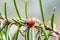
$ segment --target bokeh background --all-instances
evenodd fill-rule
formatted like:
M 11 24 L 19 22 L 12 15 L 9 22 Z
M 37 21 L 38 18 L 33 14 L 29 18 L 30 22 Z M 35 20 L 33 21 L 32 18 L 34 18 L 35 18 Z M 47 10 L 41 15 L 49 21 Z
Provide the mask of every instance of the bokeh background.
M 42 3 L 43 3 L 43 8 L 44 8 L 44 15 L 45 15 L 45 19 L 47 23 L 48 23 L 49 20 L 50 20 L 50 17 L 52 13 L 52 10 L 53 8 L 56 7 L 55 23 L 56 23 L 56 26 L 59 32 L 60 31 L 60 0 L 42 0 Z M 37 18 L 42 21 L 41 19 L 41 12 L 40 12 L 40 8 L 39 8 L 39 0 L 28 0 L 28 15 L 29 15 L 29 18 L 34 17 L 34 18 Z M 17 18 L 17 15 L 14 7 L 13 0 L 0 0 L 0 10 L 4 16 L 4 3 L 6 1 L 7 2 L 7 13 L 8 13 L 8 16 L 9 18 Z M 18 6 L 19 10 L 23 18 L 25 18 L 25 9 L 24 9 L 24 6 L 25 6 L 25 0 L 16 0 L 17 3 L 17 6 Z M 10 31 L 11 32 L 11 37 L 15 33 L 13 31 L 16 31 L 17 27 L 14 27 L 14 24 Z M 20 38 L 19 40 L 24 40 L 23 37 L 22 38 L 19 37 Z M 12 30 L 14 30 L 12 31 Z M 20 34 L 19 34 L 20 35 Z

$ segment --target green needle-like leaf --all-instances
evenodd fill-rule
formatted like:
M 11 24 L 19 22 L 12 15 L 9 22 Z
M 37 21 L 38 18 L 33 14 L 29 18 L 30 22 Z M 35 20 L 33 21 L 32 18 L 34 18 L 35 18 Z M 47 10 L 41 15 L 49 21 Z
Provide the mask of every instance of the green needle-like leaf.
M 48 40 L 48 35 L 46 33 L 45 27 L 42 26 L 42 30 L 44 34 L 45 38 L 45 40 Z
M 19 22 L 14 19 L 11 19 L 14 21 L 20 25 L 20 26 L 25 25 L 23 24 L 20 22 Z M 24 38 L 25 36 L 21 30 L 19 28 L 19 31 Z
M 3 32 L 5 36 L 5 39 L 7 40 L 11 40 L 10 37 L 9 32 L 11 25 L 7 25 Z M 2 33 L 2 35 L 3 35 L 3 34 Z
M 11 25 L 9 25 L 7 26 L 7 30 L 6 34 L 7 40 L 11 40 L 10 37 L 9 32 Z
M 51 28 L 54 29 L 54 19 L 56 10 L 56 6 L 53 10 L 51 18 Z
M 1 20 L 0 22 L 0 31 L 1 31 Z M 0 33 L 1 33 L 1 32 L 0 32 Z
M 2 33 L 0 31 L 0 40 L 2 40 Z
M 0 11 L 0 16 L 2 16 L 1 12 Z
M 25 0 L 25 11 L 26 19 L 28 19 L 28 2 L 29 1 Z M 26 33 L 25 34 L 25 40 L 29 40 L 29 26 L 28 29 Z
M 49 31 L 48 35 L 48 39 L 52 33 L 52 31 Z
M 39 0 L 40 8 L 41 12 L 42 20 L 44 24 L 45 27 L 45 23 L 44 14 L 42 3 L 42 0 Z
M 17 20 L 13 19 L 12 18 L 13 21 L 19 24 L 20 24 Z
M 16 11 L 19 18 L 21 21 L 21 16 L 16 3 L 16 0 L 13 0 Z
M 41 30 L 40 30 L 38 38 L 38 40 L 42 40 L 42 37 Z
M 31 30 L 30 34 L 31 32 L 31 40 L 34 40 L 34 27 L 32 27 Z
M 19 26 L 26 25 L 24 24 L 20 21 L 18 21 L 14 19 L 12 19 L 15 23 L 21 25 Z
M 34 22 L 35 21 L 39 24 L 42 22 L 36 18 L 33 18 Z
M 5 14 L 4 12 L 5 16 L 5 19 L 8 21 L 6 9 L 7 8 L 6 5 L 6 1 L 4 4 L 4 10 Z
M 27 32 L 25 32 L 25 40 L 28 40 Z
M 19 28 L 19 31 L 24 38 L 25 36 L 21 30 Z
M 3 32 L 2 35 L 3 40 L 6 40 L 5 34 Z
M 30 28 L 28 26 L 28 29 L 25 34 L 25 40 L 29 40 L 29 34 Z
M 54 20 L 56 9 L 56 7 L 55 7 L 52 12 L 51 21 L 49 21 L 49 24 L 51 27 L 53 31 L 56 27 L 55 22 L 54 24 Z M 49 31 L 48 36 L 49 37 L 52 33 L 52 31 Z
M 28 17 L 28 0 L 25 0 L 25 10 L 26 20 Z
M 12 38 L 12 40 L 18 40 L 19 28 Z
M 49 30 L 48 37 L 50 37 L 50 35 L 54 32 L 50 31 Z M 54 29 L 56 29 L 56 27 L 55 23 L 53 23 Z M 49 25 L 51 26 L 51 19 L 48 24 Z
M 25 32 L 25 40 L 29 40 L 28 36 L 29 38 L 29 35 L 26 35 L 29 33 Z

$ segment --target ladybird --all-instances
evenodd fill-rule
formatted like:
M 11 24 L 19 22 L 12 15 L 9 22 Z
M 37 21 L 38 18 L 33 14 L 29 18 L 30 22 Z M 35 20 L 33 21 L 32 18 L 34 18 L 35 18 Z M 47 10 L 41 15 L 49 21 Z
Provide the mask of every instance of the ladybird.
M 30 19 L 25 20 L 25 22 L 28 26 L 32 27 L 35 23 L 33 19 L 32 18 L 28 18 Z

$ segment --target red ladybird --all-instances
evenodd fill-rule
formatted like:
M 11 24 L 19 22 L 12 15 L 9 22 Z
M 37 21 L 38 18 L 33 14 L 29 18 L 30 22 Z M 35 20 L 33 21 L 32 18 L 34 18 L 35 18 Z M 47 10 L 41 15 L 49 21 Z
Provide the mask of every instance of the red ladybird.
M 30 19 L 25 20 L 25 23 L 29 26 L 33 26 L 35 23 L 33 19 L 32 18 L 28 18 Z

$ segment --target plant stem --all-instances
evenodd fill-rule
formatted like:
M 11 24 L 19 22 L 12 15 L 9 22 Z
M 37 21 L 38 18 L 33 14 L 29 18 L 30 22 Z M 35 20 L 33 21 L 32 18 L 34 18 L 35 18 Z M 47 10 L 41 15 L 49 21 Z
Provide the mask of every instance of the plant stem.
M 26 19 L 28 19 L 28 2 L 29 1 L 25 0 L 25 11 Z
M 44 14 L 42 3 L 42 0 L 39 0 L 40 8 L 41 12 L 42 20 L 44 24 L 45 27 L 45 23 Z
M 6 9 L 7 8 L 6 5 L 6 1 L 4 4 L 4 9 L 5 15 L 5 19 L 8 21 Z
M 12 0 L 14 1 L 14 5 L 18 16 L 21 21 L 21 16 L 18 9 L 16 2 L 16 0 Z

